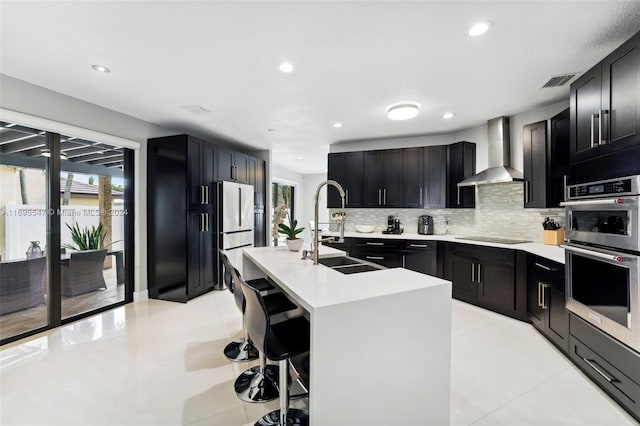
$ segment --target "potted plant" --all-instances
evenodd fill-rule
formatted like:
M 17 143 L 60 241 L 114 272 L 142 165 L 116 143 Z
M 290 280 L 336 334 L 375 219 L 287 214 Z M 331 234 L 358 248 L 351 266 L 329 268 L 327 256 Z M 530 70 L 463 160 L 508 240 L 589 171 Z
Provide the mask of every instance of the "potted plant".
M 93 226 L 90 228 L 86 227 L 81 230 L 76 222 L 73 227 L 67 223 L 65 224 L 71 232 L 71 237 L 74 244 L 64 244 L 63 247 L 77 251 L 96 250 L 104 249 L 105 245 L 104 243 L 106 236 L 106 232 L 103 228 L 101 222 L 97 227 Z
M 289 250 L 294 251 L 298 251 L 301 249 L 304 242 L 303 238 L 298 238 L 297 235 L 302 232 L 305 228 L 297 228 L 297 220 L 293 219 L 289 214 L 289 225 L 285 225 L 283 222 L 278 225 L 278 232 L 287 236 L 287 240 L 286 240 Z

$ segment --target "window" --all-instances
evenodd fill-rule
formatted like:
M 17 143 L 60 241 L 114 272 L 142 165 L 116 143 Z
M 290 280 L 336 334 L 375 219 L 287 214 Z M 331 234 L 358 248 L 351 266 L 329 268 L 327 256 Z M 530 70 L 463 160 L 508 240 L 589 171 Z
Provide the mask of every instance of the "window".
M 295 218 L 295 204 L 294 200 L 295 190 L 295 186 L 274 182 L 272 184 L 272 209 L 271 216 L 273 219 L 274 211 L 277 207 L 284 205 L 287 209 L 288 216 Z M 272 228 L 272 240 L 274 245 L 279 245 L 284 244 L 285 236 L 276 232 L 275 233 Z M 285 219 L 285 223 L 287 223 L 289 219 Z

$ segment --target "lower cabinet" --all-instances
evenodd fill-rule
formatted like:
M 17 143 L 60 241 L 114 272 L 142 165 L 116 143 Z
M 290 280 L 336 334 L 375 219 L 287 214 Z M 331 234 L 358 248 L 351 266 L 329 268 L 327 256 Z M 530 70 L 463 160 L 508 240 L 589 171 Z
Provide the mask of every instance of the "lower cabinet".
M 587 376 L 629 412 L 635 418 L 640 422 L 640 354 L 630 349 L 573 314 L 570 314 L 569 357 Z
M 404 240 L 404 249 L 402 253 L 403 259 L 403 267 L 410 270 L 433 276 L 437 276 L 437 244 L 435 241 L 413 240 Z
M 551 341 L 567 354 L 569 347 L 569 314 L 565 307 L 565 288 L 564 265 L 535 256 L 528 255 L 528 312 L 531 323 Z
M 389 268 L 402 267 L 402 255 L 401 251 L 404 244 L 404 240 L 385 239 L 354 238 L 351 244 L 351 248 L 350 255 L 354 257 L 384 266 Z
M 448 243 L 445 252 L 444 269 L 444 277 L 452 282 L 452 294 L 454 298 L 478 305 L 519 319 L 526 319 L 526 273 L 522 273 L 523 268 L 521 256 L 516 256 L 516 250 L 453 243 Z

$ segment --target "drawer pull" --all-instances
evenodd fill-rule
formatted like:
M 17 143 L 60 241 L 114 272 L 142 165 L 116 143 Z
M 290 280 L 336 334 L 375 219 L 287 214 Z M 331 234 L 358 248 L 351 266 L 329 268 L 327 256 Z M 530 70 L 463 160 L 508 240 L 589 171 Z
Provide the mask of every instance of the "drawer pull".
M 415 248 L 428 248 L 429 246 L 425 244 L 411 244 L 408 246 Z
M 590 360 L 586 358 L 582 357 L 583 360 L 594 370 L 606 380 L 607 382 L 612 383 L 616 380 L 608 376 L 596 366 L 597 362 L 594 360 Z
M 557 271 L 557 269 L 554 269 L 542 264 L 535 262 L 534 265 L 538 267 L 547 271 Z
M 366 259 L 373 260 L 384 260 L 384 257 L 380 256 L 366 256 Z
M 375 246 L 384 246 L 384 243 L 380 242 L 366 242 L 366 245 Z

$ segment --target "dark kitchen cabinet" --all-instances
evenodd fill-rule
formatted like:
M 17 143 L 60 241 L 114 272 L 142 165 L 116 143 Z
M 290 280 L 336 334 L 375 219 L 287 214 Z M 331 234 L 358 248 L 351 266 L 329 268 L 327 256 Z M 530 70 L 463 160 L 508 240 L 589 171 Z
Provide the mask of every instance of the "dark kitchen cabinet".
M 638 33 L 571 84 L 570 91 L 571 124 L 570 139 L 570 152 L 571 164 L 576 163 L 635 146 L 640 145 L 640 33 Z
M 446 195 L 445 188 L 447 165 L 446 146 L 430 146 L 426 147 L 408 148 L 403 149 L 402 180 L 402 207 L 409 208 L 446 208 Z
M 148 140 L 147 183 L 147 229 L 148 279 L 149 297 L 159 299 L 185 302 L 212 289 L 215 283 L 216 240 L 214 235 L 215 211 L 213 207 L 213 185 L 215 174 L 215 146 L 201 140 L 185 135 L 179 135 Z
M 390 149 L 392 150 L 364 151 L 364 207 L 401 207 L 402 203 L 402 150 L 398 149 Z
M 362 151 L 356 152 L 334 153 L 328 154 L 328 179 L 336 181 L 342 186 L 345 191 L 345 207 L 352 208 L 359 207 L 363 207 L 363 191 L 364 155 Z M 342 208 L 342 201 L 338 192 L 330 189 L 327 193 L 327 208 Z
M 403 257 L 403 268 L 434 276 L 437 276 L 437 245 L 435 241 L 415 240 L 404 240 L 405 247 L 402 253 Z
M 525 125 L 523 129 L 524 179 L 524 208 L 552 208 L 559 207 L 559 203 L 564 201 L 565 195 L 566 182 L 569 172 L 569 149 L 570 127 L 569 110 L 568 108 L 550 119 L 536 123 Z
M 402 267 L 403 260 L 402 255 L 402 250 L 404 243 L 402 240 L 390 239 L 380 239 L 358 238 L 354 238 L 351 243 L 351 247 L 350 255 L 354 257 L 376 263 L 389 268 Z
M 257 158 L 248 156 L 248 174 L 249 184 L 254 186 L 254 246 L 261 247 L 266 245 L 266 215 L 265 211 L 266 199 L 266 193 L 265 162 Z
M 523 256 L 517 256 L 514 250 L 454 243 L 448 243 L 445 253 L 445 278 L 452 281 L 452 297 L 462 300 L 520 319 L 525 319 L 527 315 L 525 303 L 520 300 L 526 300 L 526 285 L 525 274 L 519 272 L 519 265 Z
M 569 357 L 587 376 L 632 415 L 636 420 L 640 421 L 640 354 L 614 339 L 580 318 L 571 313 L 569 321 Z
M 219 146 L 217 154 L 217 181 L 232 181 L 240 183 L 250 184 L 249 173 L 249 156 L 243 153 L 222 147 Z
M 528 305 L 529 319 L 536 328 L 564 352 L 568 354 L 569 344 L 569 314 L 565 307 L 565 288 L 564 265 L 537 256 L 529 255 L 527 268 L 528 274 Z
M 475 208 L 475 187 L 463 187 L 459 188 L 456 184 L 476 174 L 476 147 L 474 143 L 466 142 L 458 142 L 448 146 L 447 155 L 446 196 L 446 208 Z

